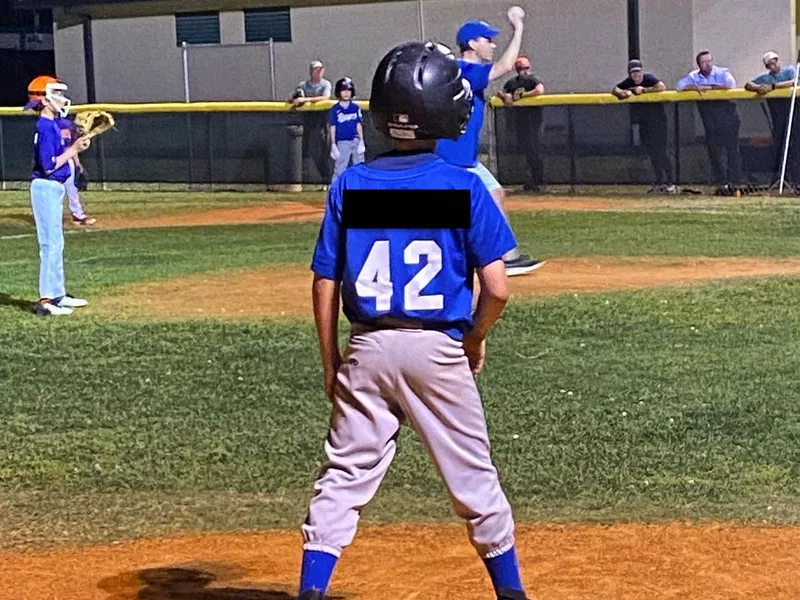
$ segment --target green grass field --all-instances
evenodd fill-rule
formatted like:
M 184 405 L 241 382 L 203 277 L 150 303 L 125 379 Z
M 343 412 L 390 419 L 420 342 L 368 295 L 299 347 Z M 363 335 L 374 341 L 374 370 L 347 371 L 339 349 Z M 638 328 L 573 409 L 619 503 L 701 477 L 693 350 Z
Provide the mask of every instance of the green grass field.
M 75 314 L 65 319 L 38 319 L 24 308 L 36 299 L 38 261 L 36 237 L 1 237 L 33 231 L 24 221 L 26 194 L 0 193 L 0 493 L 0 544 L 10 547 L 81 543 L 180 531 L 297 526 L 301 522 L 321 460 L 329 407 L 323 393 L 313 322 L 260 320 L 131 323 L 119 318 Z M 570 294 L 512 302 L 489 339 L 487 370 L 479 376 L 497 465 L 519 520 L 567 521 L 716 520 L 793 524 L 800 521 L 800 390 L 797 357 L 800 353 L 800 278 L 783 277 L 729 281 L 681 288 L 595 294 Z M 743 205 L 715 210 L 514 213 L 512 217 L 521 246 L 537 257 L 594 256 L 800 257 L 800 209 L 790 202 L 772 205 Z M 67 288 L 92 300 L 128 284 L 258 265 L 308 263 L 319 226 L 315 223 L 77 232 L 66 237 Z M 418 521 L 453 518 L 442 484 L 412 432 L 405 430 L 398 457 L 374 503 L 364 512 L 364 522 Z M 197 210 L 275 200 L 253 194 L 91 195 L 94 214 L 143 210 L 138 198 L 149 198 L 149 210 Z

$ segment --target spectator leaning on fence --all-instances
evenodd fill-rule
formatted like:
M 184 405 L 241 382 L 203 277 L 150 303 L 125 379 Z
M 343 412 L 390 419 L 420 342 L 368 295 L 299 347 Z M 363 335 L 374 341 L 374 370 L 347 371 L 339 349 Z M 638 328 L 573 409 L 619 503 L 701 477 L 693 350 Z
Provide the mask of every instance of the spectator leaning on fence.
M 732 195 L 741 185 L 741 158 L 739 146 L 739 133 L 741 122 L 736 105 L 732 100 L 702 100 L 696 103 L 706 132 L 706 145 L 714 183 L 718 186 L 716 191 L 717 195 Z M 721 89 L 732 89 L 736 87 L 736 82 L 729 69 L 716 66 L 711 51 L 703 50 L 696 57 L 697 69 L 692 71 L 682 78 L 677 85 L 677 91 L 692 90 L 697 91 L 702 96 L 705 91 Z M 722 154 L 726 155 L 727 165 L 723 163 Z
M 326 111 L 312 111 L 304 114 L 303 125 L 303 159 L 311 157 L 322 179 L 325 183 L 330 180 L 327 132 L 328 115 Z M 324 78 L 324 66 L 319 60 L 315 60 L 310 63 L 308 79 L 299 83 L 290 100 L 293 107 L 329 100 L 332 94 L 331 82 Z M 323 189 L 327 189 L 327 185 L 323 185 Z
M 767 71 L 745 84 L 745 89 L 752 92 L 756 92 L 759 95 L 764 95 L 776 89 L 793 87 L 796 74 L 796 68 L 794 65 L 782 66 L 778 54 L 774 52 L 766 52 L 761 59 Z
M 776 89 L 793 87 L 797 69 L 794 65 L 782 66 L 778 55 L 774 52 L 766 52 L 762 58 L 762 62 L 768 70 L 745 84 L 745 89 L 762 96 Z M 787 129 L 790 104 L 790 98 L 768 98 L 766 102 L 770 113 L 772 123 L 772 135 L 776 152 L 775 161 L 775 174 L 779 174 L 782 164 L 784 146 Z M 797 194 L 800 191 L 800 131 L 794 126 L 787 161 L 786 180 Z
M 542 107 L 523 107 L 510 112 L 507 116 L 516 133 L 518 147 L 525 155 L 529 170 L 530 180 L 524 187 L 525 191 L 542 192 L 546 191 L 541 153 L 540 138 L 543 119 Z M 539 96 L 545 93 L 544 84 L 532 73 L 530 61 L 526 56 L 519 56 L 514 64 L 517 75 L 505 83 L 503 87 L 497 94 L 503 101 L 506 106 L 513 106 L 514 102 L 527 98 Z
M 638 126 L 641 140 L 648 153 L 654 174 L 655 182 L 649 191 L 671 194 L 677 193 L 671 162 L 667 154 L 668 138 L 667 117 L 664 103 L 633 103 L 630 108 L 631 124 Z M 666 90 L 665 84 L 654 74 L 644 72 L 642 62 L 638 60 L 631 60 L 628 64 L 628 77 L 616 85 L 611 94 L 621 100 L 647 93 L 661 92 Z

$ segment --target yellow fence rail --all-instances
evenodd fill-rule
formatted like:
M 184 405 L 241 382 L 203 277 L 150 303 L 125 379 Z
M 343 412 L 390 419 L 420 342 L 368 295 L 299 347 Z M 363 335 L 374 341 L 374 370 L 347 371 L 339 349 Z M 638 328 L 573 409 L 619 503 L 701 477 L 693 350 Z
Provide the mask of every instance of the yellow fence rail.
M 514 106 L 593 105 L 618 104 L 729 100 L 752 100 L 762 98 L 790 98 L 792 89 L 785 88 L 771 92 L 763 97 L 743 89 L 729 90 L 712 90 L 701 94 L 695 91 L 667 91 L 634 96 L 625 100 L 619 100 L 610 93 L 577 93 L 545 95 L 533 98 L 526 98 L 516 102 Z M 288 102 L 188 102 L 130 103 L 107 103 L 74 105 L 71 111 L 104 110 L 113 113 L 130 113 L 233 112 L 308 112 L 328 110 L 335 104 L 336 100 L 327 100 L 295 108 Z M 22 107 L 0 107 L 0 116 L 32 116 L 33 111 L 24 111 Z M 498 97 L 491 97 L 491 107 L 504 108 L 503 102 Z M 355 101 L 364 110 L 369 110 L 369 100 Z

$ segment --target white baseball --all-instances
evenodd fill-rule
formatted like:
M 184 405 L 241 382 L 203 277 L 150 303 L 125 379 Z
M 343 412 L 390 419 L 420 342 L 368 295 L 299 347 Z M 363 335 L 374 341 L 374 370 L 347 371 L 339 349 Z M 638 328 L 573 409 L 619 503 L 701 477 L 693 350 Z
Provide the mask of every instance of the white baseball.
M 525 12 L 522 7 L 516 6 L 512 6 L 508 11 L 507 15 L 508 15 L 509 20 L 514 20 L 515 18 L 522 19 L 525 17 Z

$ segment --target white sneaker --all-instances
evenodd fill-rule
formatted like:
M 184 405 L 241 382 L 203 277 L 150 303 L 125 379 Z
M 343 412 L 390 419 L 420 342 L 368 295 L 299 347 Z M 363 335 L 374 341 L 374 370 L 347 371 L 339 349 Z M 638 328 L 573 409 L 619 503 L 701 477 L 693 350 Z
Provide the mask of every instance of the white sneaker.
M 56 316 L 69 315 L 73 313 L 73 309 L 65 306 L 59 306 L 49 301 L 40 302 L 36 303 L 35 310 L 36 314 L 40 316 Z
M 54 303 L 59 307 L 64 308 L 73 308 L 84 307 L 88 305 L 87 300 L 74 297 L 70 295 L 66 295 Z

